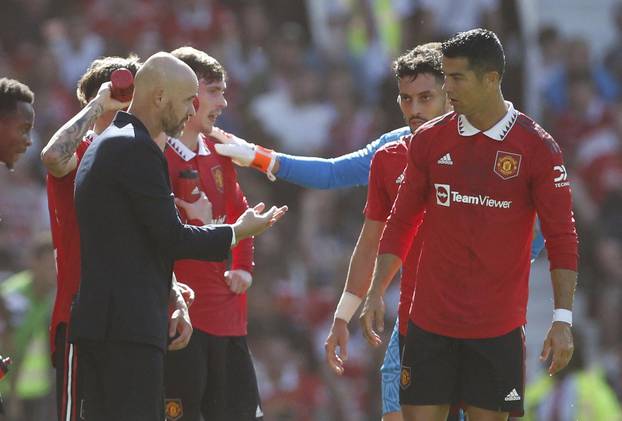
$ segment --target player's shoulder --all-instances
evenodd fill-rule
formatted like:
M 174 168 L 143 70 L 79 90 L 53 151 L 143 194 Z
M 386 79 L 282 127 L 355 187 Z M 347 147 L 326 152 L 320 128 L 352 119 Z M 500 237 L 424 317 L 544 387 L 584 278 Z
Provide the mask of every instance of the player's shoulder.
M 79 144 L 76 150 L 76 154 L 79 160 L 81 160 L 89 146 L 94 142 L 98 135 L 95 131 L 89 130 L 82 139 Z
M 408 142 L 410 138 L 410 135 L 400 137 L 398 140 L 396 140 L 385 144 L 376 151 L 374 158 L 381 156 L 390 156 L 400 154 L 408 151 Z
M 415 131 L 414 136 L 415 138 L 420 137 L 424 137 L 429 135 L 438 133 L 440 131 L 452 128 L 457 124 L 456 122 L 458 114 L 452 111 L 432 119 L 428 121 L 423 124 Z
M 558 154 L 562 152 L 559 146 L 552 136 L 533 119 L 522 112 L 518 112 L 518 116 L 515 124 L 515 128 L 522 137 L 524 137 L 524 141 L 528 142 L 532 142 L 537 145 L 542 145 L 549 149 L 551 153 Z
M 221 143 L 218 139 L 210 135 L 201 134 L 201 140 L 206 148 L 209 152 L 211 156 L 215 157 L 218 162 L 227 167 L 234 167 L 231 157 L 226 156 L 218 154 L 215 147 L 216 144 Z
M 215 150 L 214 144 L 219 143 L 220 143 L 216 138 L 210 135 L 202 134 L 201 133 L 200 139 L 207 148 L 211 151 Z

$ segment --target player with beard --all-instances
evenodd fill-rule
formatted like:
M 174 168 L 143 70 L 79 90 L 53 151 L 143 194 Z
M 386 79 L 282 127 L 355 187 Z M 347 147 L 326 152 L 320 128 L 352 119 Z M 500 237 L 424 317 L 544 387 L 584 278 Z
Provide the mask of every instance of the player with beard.
M 325 346 L 329 365 L 338 375 L 344 372 L 343 364 L 346 359 L 349 334 L 347 325 L 361 302 L 369 286 L 380 237 L 400 184 L 403 178 L 402 174 L 406 164 L 407 136 L 380 148 L 373 157 L 370 170 L 367 203 L 364 210 L 365 218 L 357 243 L 352 254 L 345 284 Z M 393 65 L 398 86 L 398 103 L 412 133 L 426 121 L 450 111 L 443 89 L 443 74 L 441 68 L 440 43 L 435 43 L 417 47 L 398 58 Z M 407 317 L 414 289 L 416 266 L 420 244 L 414 244 L 402 268 L 398 317 L 385 354 L 385 358 L 381 369 L 382 375 L 383 421 L 402 420 L 399 402 L 399 380 L 401 347 L 406 330 Z
M 421 213 L 425 211 L 425 223 L 420 235 L 422 244 L 417 271 L 417 281 L 402 358 L 400 401 L 404 420 L 445 420 L 451 404 L 463 404 L 471 420 L 500 420 L 522 415 L 524 395 L 524 328 L 528 296 L 529 257 L 536 213 L 540 219 L 550 261 L 555 307 L 552 324 L 543 344 L 541 359 L 552 358 L 548 373 L 553 375 L 566 366 L 573 353 L 571 310 L 577 275 L 577 237 L 572 214 L 570 185 L 559 146 L 541 127 L 504 100 L 500 87 L 506 60 L 500 41 L 492 31 L 475 29 L 454 36 L 442 44 L 444 87 L 455 111 L 424 124 L 411 138 L 405 175 L 381 239 L 371 287 L 367 293 L 361 319 L 364 336 L 373 345 L 381 343 L 373 324 L 381 327 L 384 314 L 383 292 L 410 250 L 421 224 Z
M 195 260 L 180 260 L 175 263 L 174 271 L 177 278 L 188 284 L 196 293 L 196 302 L 190 310 L 194 331 L 187 347 L 179 351 L 167 353 L 165 364 L 166 414 L 171 418 L 190 421 L 209 420 L 233 420 L 246 421 L 262 419 L 262 414 L 255 372 L 247 342 L 247 290 L 252 283 L 253 257 L 253 240 L 249 238 L 240 242 L 232 251 L 231 269 L 227 270 L 226 262 L 207 262 Z M 188 47 L 181 47 L 171 53 L 191 67 L 199 80 L 199 92 L 196 104 L 196 115 L 189 120 L 179 138 L 169 138 L 165 153 L 168 163 L 169 175 L 177 203 L 191 221 L 198 218 L 187 211 L 188 203 L 184 201 L 180 180 L 187 171 L 196 171 L 198 176 L 197 191 L 211 203 L 211 220 L 196 221 L 197 226 L 206 223 L 233 223 L 249 206 L 238 183 L 234 166 L 229 158 L 218 155 L 213 146 L 218 142 L 205 134 L 211 132 L 216 119 L 228 105 L 225 98 L 226 72 L 219 62 L 204 52 Z
M 224 144 L 215 146 L 218 152 L 233 159 L 235 163 L 244 166 L 251 166 L 271 176 L 310 188 L 333 189 L 367 184 L 370 174 L 370 164 L 375 152 L 386 145 L 390 147 L 396 161 L 391 169 L 395 174 L 392 180 L 394 189 L 406 163 L 400 160 L 407 146 L 401 139 L 411 134 L 426 121 L 449 111 L 442 88 L 443 78 L 440 63 L 440 43 L 431 43 L 420 46 L 398 58 L 394 65 L 398 86 L 398 103 L 408 126 L 389 132 L 360 150 L 340 157 L 329 159 L 287 155 L 268 150 L 216 129 L 212 133 Z M 332 326 L 325 345 L 327 362 L 337 375 L 343 373 L 349 335 L 347 324 L 359 306 L 371 280 L 371 273 L 380 235 L 385 221 L 377 215 L 381 213 L 377 208 L 373 212 L 376 220 L 367 217 L 352 256 L 345 287 L 337 308 Z M 382 387 L 383 415 L 385 420 L 401 420 L 399 397 L 400 353 L 399 332 L 406 333 L 406 323 L 403 327 L 396 321 L 387 349 L 382 368 Z M 402 318 L 408 315 L 414 284 L 414 278 L 404 273 L 400 293 L 400 305 L 398 315 Z M 532 245 L 532 258 L 536 257 L 543 247 L 543 237 L 537 232 Z M 384 203 L 390 209 L 395 193 L 392 188 L 387 188 L 389 194 Z
M 239 241 L 262 232 L 283 216 L 287 208 L 273 208 L 262 214 L 263 204 L 248 210 L 232 225 L 190 226 L 181 223 L 173 202 L 163 150 L 165 146 L 159 135 L 163 132 L 170 136 L 178 136 L 188 119 L 195 114 L 193 102 L 198 90 L 198 81 L 192 69 L 168 53 L 157 53 L 148 59 L 136 74 L 134 95 L 127 113 L 119 111 L 113 122 L 86 151 L 76 174 L 75 205 L 80 230 L 81 272 L 80 290 L 71 314 L 70 339 L 78 348 L 87 420 L 162 420 L 164 416 L 163 398 L 164 354 L 172 334 L 167 310 L 170 293 L 173 261 L 184 258 L 220 261 L 227 257 L 229 249 Z M 191 324 L 185 319 L 184 330 Z
M 31 137 L 31 131 L 34 124 L 35 113 L 33 107 L 34 95 L 28 86 L 16 80 L 7 78 L 0 78 L 0 131 L 2 134 L 0 137 L 0 162 L 3 162 L 11 170 L 15 163 L 32 143 Z

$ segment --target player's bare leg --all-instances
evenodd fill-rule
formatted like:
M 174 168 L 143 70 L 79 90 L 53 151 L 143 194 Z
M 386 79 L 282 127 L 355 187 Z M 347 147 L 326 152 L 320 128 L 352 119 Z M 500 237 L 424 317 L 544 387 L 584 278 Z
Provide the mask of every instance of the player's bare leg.
M 489 410 L 476 407 L 472 406 L 468 406 L 466 411 L 468 415 L 468 421 L 507 421 L 509 416 L 509 412 L 502 412 Z
M 402 405 L 402 413 L 404 421 L 446 421 L 449 413 L 449 405 Z

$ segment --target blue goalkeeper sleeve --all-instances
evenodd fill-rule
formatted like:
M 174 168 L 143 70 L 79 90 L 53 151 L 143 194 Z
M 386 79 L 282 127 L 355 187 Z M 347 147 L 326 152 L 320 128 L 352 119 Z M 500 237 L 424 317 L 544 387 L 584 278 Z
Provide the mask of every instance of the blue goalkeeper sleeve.
M 333 189 L 367 185 L 369 176 L 371 161 L 376 150 L 387 143 L 399 140 L 400 138 L 411 134 L 410 128 L 407 126 L 402 128 L 386 133 L 360 150 L 335 158 L 326 159 L 322 158 L 294 156 L 278 153 L 279 169 L 275 175 L 280 179 L 308 188 L 321 189 Z

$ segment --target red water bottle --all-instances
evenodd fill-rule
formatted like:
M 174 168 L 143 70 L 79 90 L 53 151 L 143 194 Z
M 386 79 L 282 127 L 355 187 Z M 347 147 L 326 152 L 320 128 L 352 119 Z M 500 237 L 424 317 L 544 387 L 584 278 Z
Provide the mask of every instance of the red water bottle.
M 190 203 L 197 201 L 200 197 L 201 191 L 199 185 L 199 174 L 197 170 L 191 169 L 187 169 L 181 171 L 177 180 L 175 192 L 176 197 Z M 183 209 L 179 209 L 182 221 L 187 222 L 188 218 Z
M 133 85 L 133 75 L 128 69 L 124 68 L 120 68 L 115 70 L 111 74 L 111 82 L 112 86 L 111 93 L 111 97 L 121 102 L 129 102 L 132 98 L 134 86 Z
M 0 380 L 4 377 L 9 370 L 9 366 L 11 363 L 11 359 L 8 357 L 5 358 L 0 355 Z

